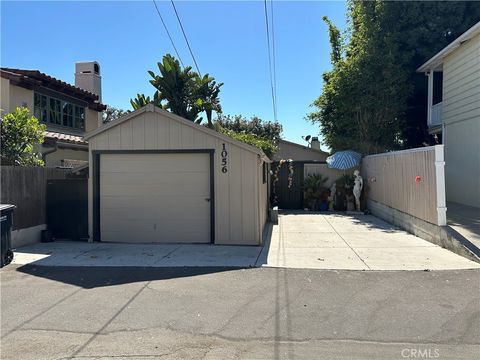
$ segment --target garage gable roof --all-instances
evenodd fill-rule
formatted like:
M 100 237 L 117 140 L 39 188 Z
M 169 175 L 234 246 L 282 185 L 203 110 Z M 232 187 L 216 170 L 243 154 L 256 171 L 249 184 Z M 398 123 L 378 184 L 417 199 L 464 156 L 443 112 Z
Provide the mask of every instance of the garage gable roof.
M 155 112 L 175 121 L 179 122 L 184 125 L 194 128 L 194 129 L 205 133 L 211 136 L 216 137 L 222 140 L 259 155 L 265 160 L 263 161 L 271 162 L 271 160 L 266 156 L 262 150 L 256 147 L 234 139 L 209 128 L 195 123 L 151 104 L 149 104 L 143 107 L 125 115 L 118 119 L 110 122 L 84 135 L 84 140 L 87 140 L 96 136 L 116 126 L 133 119 L 142 113 L 151 112 Z

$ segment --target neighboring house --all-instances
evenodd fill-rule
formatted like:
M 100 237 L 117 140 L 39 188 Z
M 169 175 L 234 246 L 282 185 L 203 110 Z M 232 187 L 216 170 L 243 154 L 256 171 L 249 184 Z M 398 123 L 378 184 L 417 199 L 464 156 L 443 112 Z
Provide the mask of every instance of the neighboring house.
M 430 133 L 436 134 L 444 145 L 446 193 L 447 201 L 449 201 L 480 208 L 480 44 L 480 21 L 416 70 L 428 74 L 428 114 L 427 121 Z
M 106 107 L 101 104 L 101 83 L 100 68 L 98 62 L 77 62 L 75 71 L 75 86 L 47 75 L 37 70 L 14 69 L 4 67 L 0 68 L 1 80 L 1 108 L 3 112 L 11 112 L 17 107 L 27 107 L 40 121 L 46 125 L 45 140 L 39 149 L 45 161 L 47 167 L 76 167 L 88 161 L 88 143 L 83 139 L 83 135 L 101 125 L 102 112 Z
M 279 161 L 282 159 L 286 160 L 291 159 L 294 161 L 315 161 L 324 162 L 329 155 L 329 154 L 325 152 L 320 150 L 320 143 L 317 137 L 313 137 L 310 146 L 307 146 L 284 140 L 280 140 L 278 146 L 278 152 L 274 156 L 272 160 L 275 161 Z
M 90 159 L 89 196 L 89 232 L 94 241 L 137 243 L 206 243 L 238 245 L 260 245 L 268 216 L 268 166 L 270 161 L 261 150 L 180 117 L 150 104 L 103 126 L 84 136 L 89 142 Z

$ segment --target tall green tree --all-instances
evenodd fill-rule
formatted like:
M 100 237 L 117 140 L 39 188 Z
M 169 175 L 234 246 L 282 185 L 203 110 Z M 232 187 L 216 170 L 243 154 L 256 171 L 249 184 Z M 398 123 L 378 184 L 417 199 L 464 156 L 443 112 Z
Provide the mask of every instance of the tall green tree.
M 38 119 L 29 114 L 29 109 L 24 107 L 17 107 L 14 111 L 6 114 L 0 118 L 0 129 L 1 159 L 2 165 L 35 166 L 43 166 L 44 163 L 39 154 L 34 151 L 36 147 L 43 143 L 44 139 L 45 125 L 39 123 Z
M 348 28 L 343 40 L 339 35 L 339 30 L 327 19 L 323 19 L 327 22 L 332 48 L 331 58 L 333 69 L 323 74 L 324 84 L 322 94 L 313 104 L 317 109 L 308 115 L 308 119 L 320 124 L 322 134 L 326 142 L 334 151 L 349 147 L 365 153 L 372 153 L 401 148 L 417 147 L 433 141 L 427 132 L 426 115 L 426 104 L 427 82 L 422 74 L 417 74 L 416 69 L 424 62 L 473 25 L 480 20 L 480 7 L 477 2 L 449 2 L 431 1 L 427 2 L 393 1 L 369 1 L 349 0 L 348 5 Z
M 322 95 L 313 103 L 317 110 L 307 115 L 310 120 L 320 124 L 322 134 L 327 145 L 334 151 L 350 148 L 366 154 L 399 148 L 401 144 L 400 137 L 404 116 L 405 99 L 410 90 L 406 82 L 407 74 L 397 63 L 400 50 L 394 40 L 387 32 L 388 25 L 382 21 L 385 8 L 382 2 L 356 2 L 350 2 L 349 12 L 351 31 L 343 57 L 340 48 L 339 31 L 326 19 L 332 44 L 332 71 L 323 74 L 324 84 Z

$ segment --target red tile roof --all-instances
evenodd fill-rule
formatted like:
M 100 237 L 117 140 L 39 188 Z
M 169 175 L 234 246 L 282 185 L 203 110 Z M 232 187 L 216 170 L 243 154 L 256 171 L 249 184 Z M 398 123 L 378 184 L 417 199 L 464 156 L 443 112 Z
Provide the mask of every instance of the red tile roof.
M 64 142 L 82 145 L 88 145 L 88 142 L 84 140 L 82 136 L 74 135 L 50 131 L 46 131 L 45 133 L 45 137 L 57 140 Z
M 40 85 L 58 91 L 63 92 L 68 95 L 73 96 L 88 102 L 90 107 L 98 111 L 106 110 L 106 106 L 98 102 L 99 97 L 95 94 L 50 76 L 37 70 L 33 70 L 9 68 L 1 67 L 0 72 L 1 76 L 16 82 L 20 85 L 29 86 Z

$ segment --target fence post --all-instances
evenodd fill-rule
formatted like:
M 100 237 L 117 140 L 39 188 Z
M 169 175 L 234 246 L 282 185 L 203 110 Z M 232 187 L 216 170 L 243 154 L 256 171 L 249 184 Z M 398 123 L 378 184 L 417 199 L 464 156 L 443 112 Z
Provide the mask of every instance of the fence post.
M 437 225 L 442 226 L 447 226 L 447 219 L 446 214 L 447 210 L 446 203 L 445 180 L 445 172 L 444 168 L 445 164 L 444 157 L 444 144 L 440 145 L 435 145 L 435 158 L 436 180 L 437 216 Z

